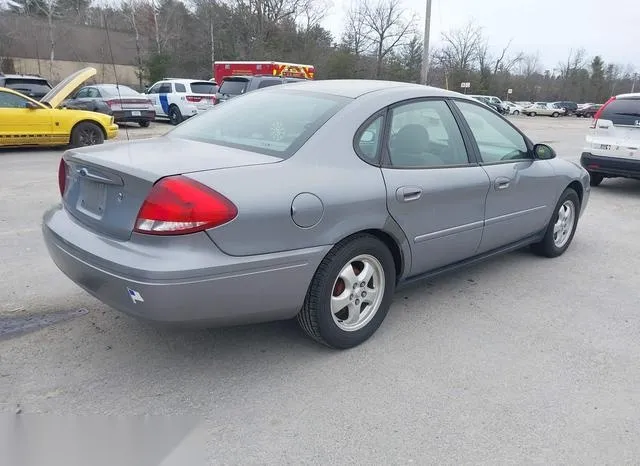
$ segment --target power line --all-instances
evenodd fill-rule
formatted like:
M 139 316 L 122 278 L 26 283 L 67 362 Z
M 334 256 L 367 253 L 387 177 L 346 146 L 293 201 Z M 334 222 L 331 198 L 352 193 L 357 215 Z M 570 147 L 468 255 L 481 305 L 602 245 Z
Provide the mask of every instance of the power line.
M 422 64 L 421 75 L 421 83 L 426 86 L 427 83 L 427 78 L 429 63 L 429 44 L 430 28 L 431 18 L 432 0 L 426 0 L 425 25 L 424 31 L 423 50 Z

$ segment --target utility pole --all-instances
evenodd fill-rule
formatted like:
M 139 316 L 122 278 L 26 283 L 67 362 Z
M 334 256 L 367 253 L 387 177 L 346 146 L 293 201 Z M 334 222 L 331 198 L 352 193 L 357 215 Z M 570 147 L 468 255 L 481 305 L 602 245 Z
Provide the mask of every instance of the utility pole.
M 421 84 L 426 85 L 427 83 L 427 78 L 429 63 L 429 46 L 430 26 L 431 18 L 432 0 L 426 0 L 425 24 L 423 46 L 423 51 L 421 79 Z

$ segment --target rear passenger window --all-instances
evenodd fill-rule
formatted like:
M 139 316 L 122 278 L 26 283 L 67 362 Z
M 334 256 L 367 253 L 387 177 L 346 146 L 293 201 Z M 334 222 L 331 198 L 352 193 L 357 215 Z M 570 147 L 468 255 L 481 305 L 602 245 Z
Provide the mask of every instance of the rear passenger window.
M 600 119 L 609 120 L 615 125 L 640 126 L 637 122 L 640 121 L 640 99 L 617 99 L 612 101 L 604 107 L 600 116 Z
M 186 92 L 186 88 L 184 84 L 179 83 L 175 83 L 174 86 L 175 86 L 175 90 L 176 92 L 180 92 L 182 93 Z
M 364 129 L 359 132 L 356 141 L 356 148 L 359 155 L 367 162 L 372 163 L 376 161 L 380 142 L 382 135 L 382 128 L 383 116 L 379 116 L 374 120 Z
M 388 149 L 391 166 L 401 168 L 425 168 L 445 166 L 465 165 L 469 163 L 468 157 L 462 136 L 454 117 L 446 103 L 440 100 L 427 100 L 403 105 L 393 108 L 391 112 L 391 129 Z

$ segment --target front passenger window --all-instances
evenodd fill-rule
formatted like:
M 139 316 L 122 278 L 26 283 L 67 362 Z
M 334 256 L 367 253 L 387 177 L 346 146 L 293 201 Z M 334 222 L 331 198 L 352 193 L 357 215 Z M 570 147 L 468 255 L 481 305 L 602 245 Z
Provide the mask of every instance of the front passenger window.
M 478 146 L 482 160 L 486 163 L 492 163 L 528 159 L 532 158 L 522 135 L 495 113 L 480 106 L 467 102 L 457 101 L 456 104 L 462 113 L 472 132 Z

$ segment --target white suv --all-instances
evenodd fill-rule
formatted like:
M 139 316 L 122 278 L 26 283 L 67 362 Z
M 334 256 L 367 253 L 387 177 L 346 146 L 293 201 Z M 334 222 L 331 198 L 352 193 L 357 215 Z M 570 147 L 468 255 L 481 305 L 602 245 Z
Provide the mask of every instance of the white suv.
M 146 93 L 153 104 L 156 112 L 156 118 L 164 119 L 168 119 L 173 125 L 177 125 L 185 119 L 207 110 L 214 106 L 217 87 L 214 82 L 188 79 L 177 79 L 167 78 L 156 83 L 147 90 Z
M 598 186 L 605 177 L 622 177 L 640 179 L 640 93 L 634 94 L 623 94 L 611 98 L 595 114 L 586 139 L 586 146 L 581 157 L 581 164 L 591 174 L 591 186 Z

